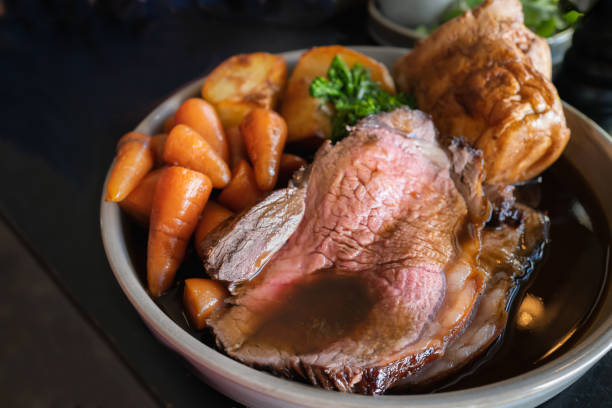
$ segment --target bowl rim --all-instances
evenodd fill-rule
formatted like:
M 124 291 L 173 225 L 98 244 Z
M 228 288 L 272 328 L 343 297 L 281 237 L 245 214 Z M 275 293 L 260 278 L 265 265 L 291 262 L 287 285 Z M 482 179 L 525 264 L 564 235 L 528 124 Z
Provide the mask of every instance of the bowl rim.
M 584 336 L 575 346 L 561 355 L 539 367 L 517 376 L 498 382 L 458 391 L 446 391 L 430 394 L 369 396 L 329 391 L 275 376 L 240 363 L 201 342 L 183 329 L 162 311 L 151 298 L 141 281 L 128 255 L 121 226 L 121 215 L 117 203 L 105 202 L 105 192 L 110 170 L 110 166 L 104 182 L 100 203 L 100 228 L 106 256 L 115 277 L 125 295 L 153 333 L 168 346 L 194 364 L 205 367 L 215 375 L 269 398 L 289 404 L 302 404 L 310 406 L 326 406 L 341 404 L 348 407 L 398 407 L 413 404 L 423 407 L 452 406 L 467 404 L 471 406 L 483 406 L 490 404 L 492 397 L 499 406 L 517 406 L 521 401 L 552 393 L 570 384 L 608 352 L 612 347 L 612 315 L 608 317 L 602 326 Z M 137 131 L 153 121 L 161 122 L 171 102 L 181 101 L 199 89 L 206 75 L 204 75 L 175 90 L 144 118 L 136 128 Z M 612 138 L 594 122 L 569 104 L 563 102 L 564 107 L 597 131 L 599 137 L 594 139 L 598 146 L 612 155 Z M 410 50 L 405 48 L 376 46 L 349 46 L 357 51 L 367 54 L 388 53 L 403 54 Z M 278 53 L 287 59 L 297 58 L 305 49 Z
M 377 0 L 368 0 L 368 12 L 371 18 L 379 24 L 386 27 L 394 32 L 415 40 L 421 40 L 427 37 L 428 34 L 421 32 L 407 26 L 402 25 L 392 20 L 385 16 L 379 8 Z

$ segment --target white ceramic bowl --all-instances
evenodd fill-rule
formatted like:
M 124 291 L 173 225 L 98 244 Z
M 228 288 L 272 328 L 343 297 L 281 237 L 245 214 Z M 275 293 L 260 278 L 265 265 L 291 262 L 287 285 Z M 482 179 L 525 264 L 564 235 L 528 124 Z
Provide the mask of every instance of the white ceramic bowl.
M 453 0 L 378 0 L 379 6 L 383 14 L 392 20 L 400 24 L 413 27 L 422 24 L 427 24 L 438 19 L 443 12 L 448 8 Z
M 110 265 L 123 291 L 156 337 L 191 363 L 203 379 L 221 392 L 249 407 L 283 408 L 290 407 L 351 407 L 355 408 L 398 407 L 505 407 L 532 407 L 550 398 L 571 384 L 612 348 L 612 285 L 608 285 L 598 314 L 585 334 L 571 349 L 541 367 L 510 379 L 484 386 L 458 391 L 421 395 L 387 396 L 373 397 L 328 391 L 284 379 L 253 369 L 235 361 L 197 340 L 171 320 L 150 298 L 138 276 L 126 245 L 119 207 L 114 203 L 105 202 L 102 196 L 100 220 L 103 242 Z M 570 106 L 564 106 L 572 137 L 564 155 L 589 183 L 605 212 L 607 227 L 612 232 L 612 139 L 592 121 Z M 175 111 L 183 100 L 198 94 L 204 78 L 200 78 L 180 89 L 148 115 L 135 130 L 154 135 L 161 127 L 165 119 Z M 409 50 L 389 47 L 354 47 L 354 49 L 389 65 Z M 291 69 L 301 54 L 301 50 L 282 54 Z

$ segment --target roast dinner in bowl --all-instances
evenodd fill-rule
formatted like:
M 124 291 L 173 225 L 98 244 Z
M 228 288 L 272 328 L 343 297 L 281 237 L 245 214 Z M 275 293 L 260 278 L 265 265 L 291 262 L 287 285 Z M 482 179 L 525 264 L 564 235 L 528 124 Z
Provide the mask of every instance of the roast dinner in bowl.
M 560 99 L 550 78 L 550 52 L 546 43 L 524 27 L 518 1 L 493 0 L 450 21 L 411 50 L 396 48 L 326 46 L 274 55 L 263 52 L 232 56 L 206 75 L 173 94 L 134 129 L 119 139 L 116 157 L 107 176 L 101 206 L 101 231 L 108 260 L 119 284 L 155 336 L 186 359 L 203 379 L 233 399 L 252 407 L 393 406 L 534 406 L 570 385 L 612 347 L 609 246 L 612 223 L 612 140 L 599 127 Z

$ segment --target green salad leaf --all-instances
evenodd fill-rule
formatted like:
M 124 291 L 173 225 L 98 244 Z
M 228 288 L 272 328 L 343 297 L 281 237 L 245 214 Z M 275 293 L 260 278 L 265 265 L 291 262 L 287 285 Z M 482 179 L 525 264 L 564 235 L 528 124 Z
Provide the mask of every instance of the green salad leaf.
M 558 0 L 521 0 L 523 11 L 525 25 L 541 37 L 549 37 L 575 24 L 583 14 L 575 10 L 571 10 L 567 12 L 563 13 Z M 448 21 L 462 14 L 467 10 L 472 9 L 480 5 L 485 0 L 455 0 L 444 13 L 441 18 L 442 23 Z
M 563 13 L 563 18 L 566 22 L 568 25 L 572 25 L 576 23 L 580 17 L 582 17 L 584 14 L 575 10 L 571 10 L 564 14 Z
M 327 77 L 318 76 L 311 82 L 309 90 L 312 97 L 320 98 L 333 105 L 335 112 L 332 118 L 332 141 L 338 141 L 347 135 L 346 126 L 354 125 L 360 119 L 373 114 L 390 111 L 400 106 L 407 105 L 413 108 L 417 105 L 413 96 L 408 94 L 400 93 L 393 95 L 381 89 L 380 84 L 372 80 L 369 71 L 360 64 L 356 64 L 350 69 L 340 56 L 336 55 L 332 61 L 327 73 Z
M 446 10 L 443 14 L 441 20 L 445 22 L 457 17 L 464 13 L 466 11 L 474 8 L 478 6 L 484 2 L 484 0 L 455 0 Z

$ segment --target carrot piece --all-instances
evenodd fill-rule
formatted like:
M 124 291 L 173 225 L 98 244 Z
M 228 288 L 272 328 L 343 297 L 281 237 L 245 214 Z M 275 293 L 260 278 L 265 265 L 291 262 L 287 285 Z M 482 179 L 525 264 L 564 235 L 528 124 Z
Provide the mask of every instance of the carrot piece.
M 142 225 L 148 225 L 151 211 L 154 192 L 158 181 L 163 169 L 156 169 L 147 174 L 127 197 L 119 203 L 120 208 Z
M 222 304 L 223 300 L 229 296 L 227 289 L 219 282 L 210 279 L 200 278 L 185 279 L 185 285 L 183 295 L 183 302 L 186 313 L 192 327 L 197 330 L 202 330 L 206 325 L 206 321 L 216 307 Z
M 218 195 L 218 202 L 229 208 L 233 211 L 238 212 L 253 205 L 262 197 L 263 193 L 257 186 L 253 170 L 246 160 L 242 160 L 236 166 L 233 171 L 233 178 L 225 189 Z
M 223 160 L 229 162 L 229 150 L 222 124 L 213 106 L 203 99 L 199 98 L 189 98 L 178 109 L 175 113 L 174 118 L 175 124 L 183 124 L 188 126 L 201 135 L 212 147 Z
M 241 134 L 238 126 L 234 126 L 227 129 L 226 134 L 230 152 L 230 161 L 228 164 L 233 168 L 242 160 L 248 160 L 248 156 L 243 138 Z
M 168 117 L 164 123 L 163 128 L 163 133 L 169 133 L 172 128 L 174 127 L 175 123 L 174 119 L 174 115 L 173 115 L 169 117 Z
M 151 212 L 147 256 L 147 277 L 149 289 L 154 296 L 159 296 L 172 285 L 176 272 L 182 262 L 188 242 L 196 226 L 198 218 L 204 207 L 211 191 L 212 187 L 210 179 L 201 173 L 177 166 L 165 168 L 160 176 L 154 193 Z
M 203 211 L 199 222 L 194 234 L 194 241 L 197 252 L 202 256 L 199 244 L 208 234 L 212 230 L 228 218 L 235 214 L 228 209 L 209 199 Z
M 256 108 L 246 115 L 240 124 L 240 130 L 244 140 L 249 157 L 253 165 L 255 177 L 258 186 L 261 190 L 266 191 L 272 190 L 276 184 L 280 164 L 280 160 L 285 144 L 287 136 L 287 126 L 284 119 L 274 111 L 263 108 Z
M 215 188 L 223 188 L 228 184 L 231 178 L 231 172 L 225 161 L 215 152 L 205 139 L 200 136 L 196 131 L 185 125 L 179 124 L 174 127 L 168 136 L 164 148 L 163 155 L 164 161 L 170 164 L 176 164 L 207 175 Z
M 107 190 L 106 201 L 118 202 L 124 199 L 136 186 L 140 181 L 151 169 L 154 163 L 154 158 L 153 153 L 150 148 L 150 137 L 141 133 L 135 132 L 129 132 L 120 139 L 117 146 L 117 156 L 107 184 Z
M 282 188 L 286 187 L 294 172 L 298 170 L 302 167 L 307 165 L 306 160 L 299 156 L 291 154 L 283 153 L 280 159 L 279 174 L 276 186 L 278 188 Z
M 163 152 L 165 144 L 167 137 L 167 133 L 161 133 L 156 135 L 151 138 L 151 149 L 153 150 L 155 159 L 155 163 L 158 167 L 164 164 L 163 157 Z

